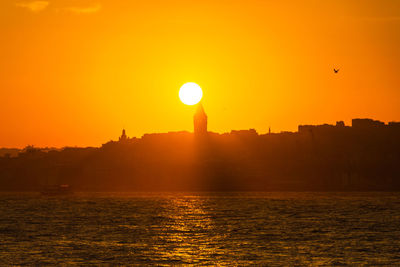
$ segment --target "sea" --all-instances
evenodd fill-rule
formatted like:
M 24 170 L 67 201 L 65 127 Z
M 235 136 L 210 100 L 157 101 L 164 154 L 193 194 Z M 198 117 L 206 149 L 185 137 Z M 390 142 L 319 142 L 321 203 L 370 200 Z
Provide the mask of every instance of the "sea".
M 0 266 L 19 265 L 115 265 L 152 266 L 189 265 L 248 266 L 340 266 L 346 265 L 400 266 L 400 193 L 380 192 L 313 193 L 309 192 L 294 193 L 290 192 L 265 192 L 255 193 L 79 193 L 66 197 L 46 197 L 36 193 L 0 193 Z

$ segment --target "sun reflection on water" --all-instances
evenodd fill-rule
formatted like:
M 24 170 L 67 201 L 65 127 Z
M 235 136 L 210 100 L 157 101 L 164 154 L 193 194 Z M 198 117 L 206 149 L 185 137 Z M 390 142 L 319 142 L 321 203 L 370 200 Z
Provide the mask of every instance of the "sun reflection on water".
M 164 254 L 163 257 L 187 263 L 203 263 L 211 258 L 210 256 L 217 254 L 217 249 L 215 243 L 217 236 L 210 236 L 214 227 L 210 215 L 202 208 L 206 199 L 199 196 L 195 197 L 191 197 L 179 198 L 170 198 L 167 204 L 168 208 L 166 216 L 170 219 L 164 225 L 165 236 L 164 234 L 164 241 L 168 244 L 170 244 L 170 250 L 163 250 Z
M 48 199 L 35 196 L 0 196 L 0 263 L 13 263 L 17 265 L 105 265 L 166 266 L 177 265 L 261 266 L 346 265 L 373 265 L 398 266 L 400 195 L 396 193 L 363 193 L 359 195 L 339 193 L 301 193 L 225 194 L 214 195 L 186 195 L 178 194 L 122 195 L 118 194 L 80 195 L 69 198 Z

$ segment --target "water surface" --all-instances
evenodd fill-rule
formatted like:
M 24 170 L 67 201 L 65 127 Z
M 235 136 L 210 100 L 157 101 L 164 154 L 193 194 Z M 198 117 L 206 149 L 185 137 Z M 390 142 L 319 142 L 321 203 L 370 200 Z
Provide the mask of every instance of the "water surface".
M 104 263 L 119 264 L 156 265 L 187 264 L 208 265 L 321 265 L 369 264 L 374 265 L 400 265 L 400 193 L 239 193 L 202 195 L 190 194 L 143 194 L 79 193 L 69 197 L 43 197 L 37 194 L 7 194 L 0 194 L 0 265 L 25 264 L 34 265 L 53 264 L 99 264 Z

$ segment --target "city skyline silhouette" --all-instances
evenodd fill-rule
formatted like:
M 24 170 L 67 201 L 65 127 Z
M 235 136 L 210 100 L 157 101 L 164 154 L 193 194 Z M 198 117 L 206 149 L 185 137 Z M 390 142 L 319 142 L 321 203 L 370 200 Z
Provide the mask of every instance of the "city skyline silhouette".
M 318 125 L 299 125 L 297 132 L 287 132 L 259 134 L 255 129 L 243 130 L 235 130 L 221 134 L 212 132 L 207 129 L 208 117 L 200 101 L 193 116 L 193 132 L 186 131 L 144 134 L 141 138 L 130 137 L 125 128 L 117 140 L 104 143 L 101 147 L 67 147 L 59 149 L 28 146 L 22 150 L 0 150 L 0 175 L 3 179 L 0 184 L 0 190 L 39 190 L 44 187 L 48 187 L 46 194 L 52 194 L 57 191 L 72 188 L 79 191 L 194 191 L 256 191 L 263 190 L 292 191 L 377 190 L 400 190 L 400 182 L 396 178 L 400 173 L 397 163 L 400 159 L 399 148 L 400 121 L 387 123 L 370 119 L 353 119 L 351 127 L 338 120 L 335 125 L 326 124 Z M 64 187 L 57 189 L 58 184 Z

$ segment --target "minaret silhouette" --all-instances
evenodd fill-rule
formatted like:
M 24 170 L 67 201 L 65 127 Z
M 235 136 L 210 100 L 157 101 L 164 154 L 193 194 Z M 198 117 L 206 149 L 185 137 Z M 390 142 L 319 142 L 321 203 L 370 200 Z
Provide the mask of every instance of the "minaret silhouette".
M 128 139 L 126 133 L 125 129 L 122 130 L 122 134 L 119 138 L 119 141 L 126 141 Z
M 207 116 L 201 103 L 201 101 L 198 105 L 196 112 L 194 115 L 194 133 L 197 135 L 203 135 L 207 134 Z

